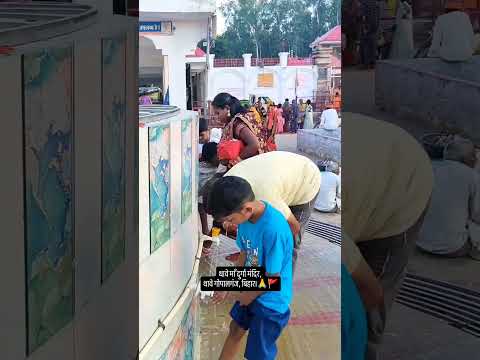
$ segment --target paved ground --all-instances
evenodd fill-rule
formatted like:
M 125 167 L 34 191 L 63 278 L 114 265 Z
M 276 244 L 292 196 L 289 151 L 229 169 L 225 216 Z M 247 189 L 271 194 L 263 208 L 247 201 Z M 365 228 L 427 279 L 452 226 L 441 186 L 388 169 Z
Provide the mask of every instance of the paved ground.
M 315 359 L 330 360 L 336 360 L 340 358 L 340 314 L 339 310 L 340 290 L 340 248 L 321 238 L 307 234 L 300 252 L 294 282 L 294 298 L 291 308 L 291 318 L 289 324 L 278 341 L 278 360 L 311 360 Z M 201 307 L 201 360 L 214 360 L 218 358 L 227 334 L 230 318 L 228 313 L 232 305 L 231 303 L 215 305 L 204 301 Z M 231 265 L 225 260 L 225 256 L 237 250 L 232 239 L 222 238 L 221 244 L 208 259 L 203 259 L 200 270 L 202 274 L 212 274 L 217 265 Z M 277 141 L 281 150 L 296 152 L 296 135 L 281 135 Z M 312 216 L 317 220 L 340 225 L 340 216 L 336 214 L 330 215 L 323 215 L 317 212 Z M 243 359 L 243 351 L 236 359 Z M 245 340 L 241 346 L 244 348 Z
M 386 360 L 444 360 L 471 359 L 478 358 L 478 349 L 480 349 L 480 340 L 453 327 L 443 321 L 415 310 L 410 309 L 397 303 L 394 307 L 387 326 L 382 358 Z M 378 110 L 374 104 L 374 89 L 375 78 L 374 72 L 347 70 L 342 73 L 344 111 L 362 113 L 386 121 L 393 123 L 405 129 L 418 139 L 425 133 L 433 129 L 427 125 L 422 123 L 408 121 Z M 415 251 L 409 262 L 408 271 L 423 276 L 480 291 L 480 262 L 466 258 L 458 259 L 448 259 L 431 256 Z

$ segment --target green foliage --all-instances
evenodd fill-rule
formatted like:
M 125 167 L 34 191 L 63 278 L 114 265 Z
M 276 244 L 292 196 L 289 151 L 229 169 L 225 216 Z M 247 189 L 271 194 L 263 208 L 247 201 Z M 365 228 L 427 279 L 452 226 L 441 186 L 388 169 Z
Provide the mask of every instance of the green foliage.
M 218 58 L 238 58 L 245 53 L 252 53 L 254 57 L 259 56 L 264 58 L 277 57 L 279 52 L 288 50 L 293 56 L 304 57 L 310 56 L 311 50 L 309 45 L 319 36 L 340 23 L 341 0 L 229 0 L 221 9 L 226 19 L 226 32 L 215 39 L 215 45 L 211 51 Z

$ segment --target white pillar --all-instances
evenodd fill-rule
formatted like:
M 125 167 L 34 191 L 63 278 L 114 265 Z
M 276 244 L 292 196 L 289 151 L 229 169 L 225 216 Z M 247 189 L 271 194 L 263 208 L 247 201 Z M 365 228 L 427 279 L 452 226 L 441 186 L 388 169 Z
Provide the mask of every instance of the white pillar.
M 214 65 L 215 54 L 210 54 L 209 57 L 208 62 L 209 60 L 209 68 L 210 72 L 212 69 L 213 71 Z
M 186 85 L 186 62 L 183 53 L 176 53 L 174 57 L 169 59 L 170 69 L 169 74 L 170 82 L 169 80 L 170 88 L 170 105 L 177 106 L 182 109 L 186 109 L 187 96 Z
M 205 95 L 206 100 L 208 101 L 212 101 L 214 96 L 216 95 L 215 90 L 213 86 L 215 81 L 215 73 L 214 64 L 215 54 L 210 54 L 209 59 L 209 65 L 208 74 L 206 75 L 207 91 Z
M 164 66 L 163 71 L 163 94 L 161 94 L 165 97 L 167 89 L 168 89 L 169 85 L 169 70 L 170 72 L 169 66 L 168 55 L 164 55 L 163 58 L 163 62 Z
M 250 68 L 251 66 L 251 62 L 252 54 L 243 54 L 242 56 L 244 60 L 244 67 L 246 68 Z
M 279 53 L 280 62 L 280 66 L 283 67 L 287 67 L 288 63 L 288 59 L 289 53 L 287 52 L 283 52 Z
M 245 67 L 242 69 L 242 73 L 243 82 L 242 80 L 243 86 L 243 99 L 248 99 L 249 97 L 250 91 L 249 87 L 250 69 L 250 65 L 247 69 L 247 67 Z

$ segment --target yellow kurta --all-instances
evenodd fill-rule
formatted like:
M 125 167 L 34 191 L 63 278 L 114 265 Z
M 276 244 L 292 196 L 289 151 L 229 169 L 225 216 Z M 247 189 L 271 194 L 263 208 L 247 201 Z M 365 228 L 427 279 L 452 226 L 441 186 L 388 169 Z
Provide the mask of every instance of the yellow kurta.
M 287 219 L 291 214 L 290 206 L 305 204 L 313 200 L 318 193 L 320 188 L 321 178 L 320 171 L 316 164 L 306 157 L 290 152 L 274 151 L 252 157 L 241 162 L 233 167 L 225 176 L 236 176 L 245 179 L 251 186 L 257 200 L 262 200 L 266 201 L 283 214 Z
M 342 174 L 342 229 L 354 243 L 398 235 L 409 229 L 419 218 L 425 209 L 431 196 L 433 181 L 433 174 L 430 160 L 421 145 L 410 135 L 399 127 L 358 114 L 347 113 L 343 115 L 342 138 L 343 165 Z M 346 244 L 342 251 L 342 255 L 351 272 L 361 257 L 357 247 Z

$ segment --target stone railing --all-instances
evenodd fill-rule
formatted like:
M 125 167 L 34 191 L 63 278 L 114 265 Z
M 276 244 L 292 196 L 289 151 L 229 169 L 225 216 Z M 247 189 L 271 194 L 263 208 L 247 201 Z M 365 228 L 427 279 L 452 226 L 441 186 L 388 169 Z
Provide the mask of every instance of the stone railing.
M 305 153 L 315 158 L 315 160 L 333 160 L 341 164 L 341 129 L 330 131 L 322 129 L 316 129 L 306 130 L 302 129 L 298 130 L 297 141 L 297 149 L 301 152 Z
M 214 67 L 218 68 L 229 67 L 244 67 L 245 63 L 244 59 L 237 58 L 235 59 L 219 59 L 215 58 L 213 62 Z M 277 66 L 281 64 L 280 58 L 251 58 L 251 66 Z M 307 66 L 315 64 L 313 58 L 297 58 L 289 57 L 287 63 L 288 66 Z

